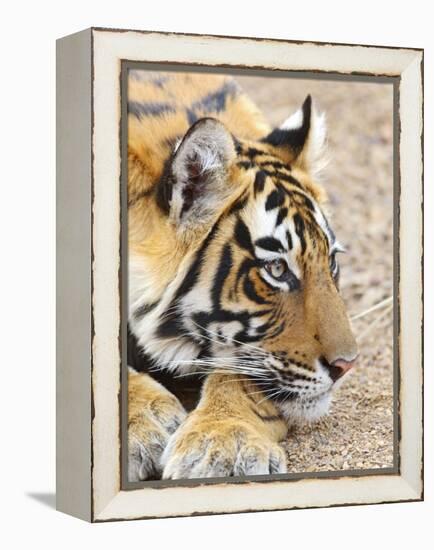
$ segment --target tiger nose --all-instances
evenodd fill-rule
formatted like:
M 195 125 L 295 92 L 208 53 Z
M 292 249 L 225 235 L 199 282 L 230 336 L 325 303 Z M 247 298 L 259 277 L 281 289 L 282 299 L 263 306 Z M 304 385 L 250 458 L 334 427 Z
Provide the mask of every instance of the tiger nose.
M 355 364 L 357 356 L 350 360 L 342 359 L 335 360 L 331 363 L 327 363 L 327 368 L 330 376 L 333 381 L 334 382 L 340 378 L 350 370 Z

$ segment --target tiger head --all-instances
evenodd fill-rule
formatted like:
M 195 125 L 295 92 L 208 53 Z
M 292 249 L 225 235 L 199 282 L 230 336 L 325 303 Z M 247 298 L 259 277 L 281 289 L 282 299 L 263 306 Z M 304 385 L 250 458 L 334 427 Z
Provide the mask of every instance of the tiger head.
M 187 132 L 168 161 L 157 190 L 156 201 L 167 226 L 172 228 L 173 248 L 186 251 L 175 276 L 153 310 L 152 319 L 143 319 L 151 329 L 139 331 L 144 346 L 160 366 L 175 370 L 197 369 L 203 372 L 213 368 L 240 373 L 256 382 L 260 391 L 275 401 L 288 419 L 316 419 L 328 411 L 332 392 L 353 364 L 358 352 L 344 304 L 338 290 L 339 270 L 336 255 L 342 250 L 323 212 L 324 192 L 315 181 L 316 172 L 322 161 L 325 136 L 324 118 L 314 110 L 309 95 L 301 108 L 281 126 L 258 141 L 239 140 L 231 134 L 221 122 L 212 118 L 199 119 Z

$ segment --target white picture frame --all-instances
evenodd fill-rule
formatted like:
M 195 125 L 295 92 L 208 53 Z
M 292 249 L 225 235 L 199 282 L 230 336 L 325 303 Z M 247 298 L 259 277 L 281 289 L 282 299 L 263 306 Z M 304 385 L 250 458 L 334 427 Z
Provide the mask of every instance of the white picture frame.
M 57 44 L 57 471 L 57 506 L 59 510 L 92 522 L 149 518 L 423 500 L 423 368 L 422 345 L 423 311 L 422 277 L 423 237 L 423 50 L 369 46 L 134 31 L 92 28 L 59 40 Z M 397 153 L 398 201 L 395 206 L 398 232 L 395 268 L 398 272 L 398 380 L 396 385 L 399 420 L 397 438 L 399 461 L 396 471 L 385 474 L 346 475 L 327 477 L 316 476 L 219 483 L 176 483 L 133 488 L 122 480 L 122 421 L 121 416 L 122 356 L 122 255 L 122 141 L 120 137 L 122 113 L 122 67 L 125 62 L 211 67 L 243 68 L 323 75 L 346 75 L 390 78 L 395 83 L 397 92 Z

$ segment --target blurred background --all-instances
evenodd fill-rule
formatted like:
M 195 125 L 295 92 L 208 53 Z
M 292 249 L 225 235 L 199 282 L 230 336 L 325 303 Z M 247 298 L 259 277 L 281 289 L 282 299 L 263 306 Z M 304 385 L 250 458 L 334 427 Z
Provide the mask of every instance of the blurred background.
M 304 80 L 293 78 L 271 78 L 237 76 L 236 80 L 261 109 L 272 125 L 280 125 L 289 115 L 300 107 L 306 95 L 310 93 L 318 109 L 326 113 L 330 162 L 324 173 L 324 184 L 329 196 L 328 212 L 331 224 L 339 240 L 349 252 L 339 256 L 341 271 L 340 285 L 360 348 L 360 358 L 356 367 L 335 395 L 330 415 L 314 425 L 295 429 L 290 433 L 286 444 L 289 472 L 296 472 L 393 467 L 393 307 L 392 303 L 393 281 L 393 89 L 391 84 L 351 81 Z

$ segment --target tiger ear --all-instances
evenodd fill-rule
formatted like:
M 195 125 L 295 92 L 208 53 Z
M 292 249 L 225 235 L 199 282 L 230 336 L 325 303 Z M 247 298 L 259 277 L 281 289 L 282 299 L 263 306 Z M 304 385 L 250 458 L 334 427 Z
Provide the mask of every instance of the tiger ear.
M 290 153 L 292 158 L 293 163 L 308 171 L 313 175 L 317 175 L 325 166 L 327 162 L 325 154 L 326 136 L 326 128 L 325 115 L 318 113 L 312 104 L 312 98 L 308 94 L 301 108 L 290 116 L 280 127 L 273 130 L 263 141 Z
M 167 211 L 171 220 L 182 229 L 197 227 L 210 221 L 221 207 L 224 200 L 230 194 L 231 190 L 227 180 L 229 166 L 236 157 L 236 151 L 233 137 L 222 123 L 213 118 L 204 118 L 199 120 L 188 130 L 169 162 L 162 182 Z

